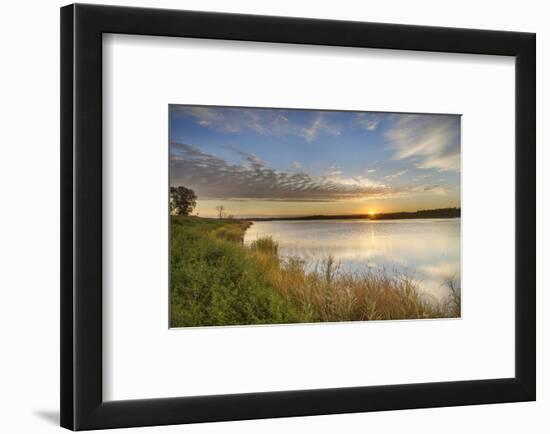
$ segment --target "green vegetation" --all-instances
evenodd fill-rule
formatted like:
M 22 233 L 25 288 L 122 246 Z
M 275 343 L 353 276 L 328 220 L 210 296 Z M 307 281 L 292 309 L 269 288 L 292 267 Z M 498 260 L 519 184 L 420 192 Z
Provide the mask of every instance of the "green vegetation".
M 170 210 L 171 214 L 176 215 L 188 215 L 192 212 L 196 205 L 197 196 L 193 190 L 182 186 L 176 187 L 170 187 Z
M 390 276 L 381 271 L 367 270 L 362 274 L 342 272 L 331 256 L 322 263 L 312 266 L 297 258 L 282 259 L 278 257 L 278 245 L 271 237 L 259 238 L 247 247 L 243 245 L 244 234 L 251 222 L 228 219 L 210 219 L 186 216 L 171 216 L 171 315 L 171 327 L 218 325 L 293 323 L 304 322 L 460 317 L 460 291 L 452 281 L 448 282 L 451 296 L 445 302 L 435 303 L 421 295 L 418 283 L 408 276 Z
M 248 324 L 266 324 L 296 322 L 301 320 L 299 316 L 267 279 L 249 251 L 243 247 L 242 242 L 245 230 L 251 223 L 240 221 L 178 216 L 171 216 L 171 313 L 171 327 L 192 326 Z

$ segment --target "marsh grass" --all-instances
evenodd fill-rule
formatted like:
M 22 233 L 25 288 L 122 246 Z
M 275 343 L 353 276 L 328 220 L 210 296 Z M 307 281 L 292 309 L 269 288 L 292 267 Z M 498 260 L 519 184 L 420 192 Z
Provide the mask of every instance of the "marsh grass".
M 346 272 L 332 256 L 312 265 L 297 257 L 279 258 L 277 242 L 270 237 L 257 238 L 247 246 L 243 245 L 244 234 L 250 223 L 241 221 L 182 217 L 172 217 L 171 228 L 171 326 L 262 324 L 337 321 L 406 319 L 460 317 L 460 286 L 452 278 L 446 282 L 450 294 L 447 300 L 437 302 L 423 295 L 419 282 L 409 275 L 368 268 L 360 273 Z
M 268 255 L 277 256 L 278 252 L 278 243 L 274 241 L 270 235 L 265 237 L 261 237 L 256 240 L 252 241 L 249 247 L 253 252 L 260 252 Z
M 267 268 L 268 279 L 281 293 L 283 297 L 300 310 L 311 321 L 338 321 L 408 319 L 456 317 L 460 317 L 460 291 L 456 288 L 450 301 L 438 302 L 422 294 L 419 282 L 409 275 L 396 273 L 389 274 L 383 269 L 368 269 L 360 273 L 342 271 L 338 263 L 330 257 L 311 270 L 308 269 L 308 264 L 298 258 L 290 258 L 283 260 L 272 259 L 273 263 Z M 268 261 L 263 259 L 264 264 Z

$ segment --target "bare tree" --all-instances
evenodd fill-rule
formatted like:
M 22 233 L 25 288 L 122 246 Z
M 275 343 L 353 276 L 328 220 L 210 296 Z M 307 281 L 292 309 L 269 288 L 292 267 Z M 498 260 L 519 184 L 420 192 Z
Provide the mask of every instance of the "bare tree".
M 219 205 L 215 207 L 218 213 L 218 218 L 223 219 L 225 215 L 224 210 L 225 212 L 225 207 L 223 205 Z

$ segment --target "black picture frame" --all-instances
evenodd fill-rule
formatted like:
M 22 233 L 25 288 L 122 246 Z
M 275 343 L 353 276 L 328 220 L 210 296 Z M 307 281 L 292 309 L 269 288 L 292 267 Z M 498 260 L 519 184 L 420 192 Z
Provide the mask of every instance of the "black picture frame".
M 535 211 L 536 207 L 535 162 L 535 34 L 525 33 L 263 16 L 74 4 L 61 8 L 61 400 L 61 425 L 72 430 L 93 429 L 329 414 L 524 401 L 532 401 L 536 398 L 535 295 Z M 118 401 L 104 402 L 102 396 L 102 37 L 104 33 L 184 37 L 301 44 L 513 56 L 515 60 L 516 129 L 515 146 L 516 165 L 515 220 L 515 374 L 514 378 L 345 388 Z

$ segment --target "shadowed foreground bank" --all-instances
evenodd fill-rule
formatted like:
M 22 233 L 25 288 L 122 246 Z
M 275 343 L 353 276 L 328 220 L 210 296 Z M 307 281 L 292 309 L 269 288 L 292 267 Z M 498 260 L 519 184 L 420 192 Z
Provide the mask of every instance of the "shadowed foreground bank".
M 251 223 L 246 221 L 171 216 L 170 322 L 172 327 L 222 325 L 293 323 L 307 322 L 460 317 L 460 290 L 449 280 L 450 295 L 447 300 L 437 303 L 421 295 L 419 283 L 405 275 L 389 275 L 380 270 L 366 269 L 361 273 L 340 272 L 338 265 L 330 257 L 318 264 L 307 264 L 298 258 L 279 259 L 278 244 L 269 237 L 260 238 L 247 246 L 243 245 L 244 233 Z

